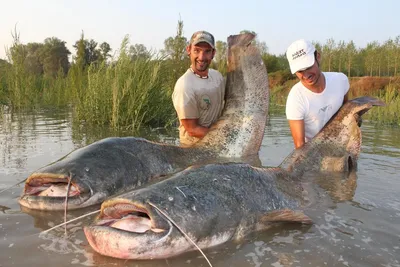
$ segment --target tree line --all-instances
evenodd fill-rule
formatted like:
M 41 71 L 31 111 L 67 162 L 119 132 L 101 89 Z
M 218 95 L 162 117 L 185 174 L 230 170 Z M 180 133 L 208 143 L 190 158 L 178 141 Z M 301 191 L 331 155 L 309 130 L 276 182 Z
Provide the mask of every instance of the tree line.
M 400 35 L 393 39 L 391 38 L 382 43 L 375 41 L 368 43 L 366 47 L 361 48 L 357 48 L 353 41 L 346 42 L 342 41 L 337 42 L 333 39 L 328 39 L 325 44 L 314 42 L 317 50 L 322 51 L 322 55 L 323 59 L 322 64 L 322 68 L 327 71 L 333 71 L 344 72 L 350 77 L 370 76 L 387 77 L 399 75 L 400 53 Z
M 61 71 L 65 76 L 73 63 L 85 67 L 95 64 L 99 64 L 104 61 L 112 62 L 111 55 L 112 49 L 107 42 L 99 43 L 92 39 L 85 39 L 84 34 L 73 44 L 74 55 L 66 48 L 66 42 L 54 37 L 47 38 L 41 43 L 35 43 L 21 44 L 18 33 L 13 33 L 14 43 L 8 51 L 8 62 L 12 64 L 16 63 L 25 68 L 27 72 L 34 74 L 55 76 Z M 325 71 L 332 71 L 343 72 L 350 77 L 371 76 L 398 76 L 400 60 L 400 35 L 393 39 L 391 38 L 382 43 L 375 41 L 368 43 L 366 47 L 358 48 L 353 41 L 336 41 L 331 38 L 324 43 L 313 41 L 314 45 L 322 54 L 321 68 Z M 188 40 L 183 34 L 183 21 L 178 21 L 177 35 L 167 38 L 164 42 L 164 48 L 159 51 L 151 51 L 143 44 L 132 44 L 127 51 L 132 60 L 139 58 L 149 58 L 157 54 L 162 55 L 163 59 L 178 63 L 187 63 L 187 58 L 185 50 Z M 275 55 L 268 52 L 268 47 L 264 41 L 255 40 L 256 44 L 259 48 L 263 59 L 269 73 L 280 71 L 290 71 L 285 54 Z M 225 75 L 227 69 L 226 60 L 227 45 L 225 41 L 217 40 L 216 45 L 216 54 L 212 66 Z M 188 66 L 179 66 L 180 64 L 172 65 L 179 70 Z M 7 64 L 2 59 L 0 65 Z
M 185 50 L 189 40 L 184 35 L 182 20 L 177 23 L 176 34 L 164 40 L 164 48 L 158 51 L 150 50 L 143 44 L 131 44 L 127 35 L 119 48 L 115 50 L 106 42 L 99 42 L 88 38 L 82 33 L 79 40 L 74 43 L 72 52 L 66 47 L 66 42 L 56 37 L 47 38 L 41 43 L 33 43 L 23 44 L 17 32 L 13 33 L 14 42 L 7 52 L 8 60 L 0 60 L 0 104 L 10 106 L 14 110 L 32 108 L 55 107 L 72 107 L 74 116 L 81 122 L 110 125 L 114 127 L 128 127 L 138 129 L 141 125 L 156 126 L 170 125 L 176 121 L 176 115 L 171 102 L 171 97 L 175 82 L 189 68 L 190 62 Z M 324 44 L 314 42 L 317 49 L 322 52 L 321 68 L 325 71 L 337 71 L 346 73 L 349 77 L 360 76 L 399 76 L 400 48 L 400 36 L 380 44 L 374 41 L 363 48 L 356 48 L 354 42 L 335 41 L 331 38 Z M 285 92 L 281 88 L 288 87 L 294 78 L 291 74 L 285 54 L 277 55 L 269 53 L 267 43 L 256 38 L 254 42 L 259 49 L 269 74 L 270 85 L 273 92 Z M 211 66 L 225 75 L 227 71 L 227 45 L 225 41 L 217 40 L 216 45 L 217 52 Z

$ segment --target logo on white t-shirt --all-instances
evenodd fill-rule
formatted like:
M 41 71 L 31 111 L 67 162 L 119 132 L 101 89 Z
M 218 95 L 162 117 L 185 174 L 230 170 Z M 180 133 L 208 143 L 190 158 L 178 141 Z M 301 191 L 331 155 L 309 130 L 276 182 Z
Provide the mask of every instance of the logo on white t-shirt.
M 332 105 L 330 104 L 326 106 L 321 108 L 320 109 L 318 113 L 325 112 L 326 112 L 332 109 Z

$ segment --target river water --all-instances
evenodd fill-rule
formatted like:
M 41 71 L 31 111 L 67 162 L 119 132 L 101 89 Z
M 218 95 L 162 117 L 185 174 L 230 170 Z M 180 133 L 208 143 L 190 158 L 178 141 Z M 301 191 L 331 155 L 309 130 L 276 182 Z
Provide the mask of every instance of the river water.
M 363 142 L 357 173 L 343 182 L 340 177 L 334 184 L 325 177 L 315 177 L 330 196 L 322 205 L 317 205 L 307 213 L 315 221 L 310 227 L 294 224 L 279 224 L 266 231 L 253 234 L 240 242 L 232 242 L 204 251 L 214 266 L 400 266 L 400 181 L 398 173 L 400 169 L 400 130 L 375 126 L 367 121 L 362 124 Z M 102 256 L 93 251 L 86 240 L 81 227 L 90 223 L 94 217 L 88 217 L 69 224 L 66 230 L 61 227 L 47 233 L 39 233 L 64 221 L 63 212 L 40 212 L 21 209 L 17 201 L 24 186 L 20 185 L 12 188 L 0 194 L 0 266 L 178 266 L 209 266 L 197 250 L 178 257 L 166 260 L 145 261 L 121 260 Z M 70 113 L 58 111 L 12 115 L 5 110 L 0 117 L 0 190 L 7 188 L 26 178 L 31 172 L 60 158 L 75 149 L 105 137 L 130 135 L 130 132 L 113 132 L 101 127 L 89 130 L 82 126 L 74 126 L 71 122 Z M 277 166 L 292 151 L 293 147 L 287 123 L 282 115 L 273 115 L 268 124 L 259 156 L 263 166 Z M 141 132 L 135 135 L 159 142 L 176 143 L 177 130 L 154 130 Z M 100 208 L 96 206 L 84 210 L 68 213 L 68 220 Z

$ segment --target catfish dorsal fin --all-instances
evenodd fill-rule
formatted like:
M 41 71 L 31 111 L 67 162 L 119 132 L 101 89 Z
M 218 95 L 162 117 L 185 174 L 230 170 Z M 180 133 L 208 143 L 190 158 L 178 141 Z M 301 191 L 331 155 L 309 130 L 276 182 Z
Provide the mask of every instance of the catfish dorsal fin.
M 261 222 L 265 223 L 268 222 L 296 222 L 306 224 L 312 224 L 312 222 L 311 218 L 306 215 L 301 211 L 296 211 L 288 209 L 281 209 L 283 210 L 278 210 L 270 212 L 269 212 L 261 217 Z

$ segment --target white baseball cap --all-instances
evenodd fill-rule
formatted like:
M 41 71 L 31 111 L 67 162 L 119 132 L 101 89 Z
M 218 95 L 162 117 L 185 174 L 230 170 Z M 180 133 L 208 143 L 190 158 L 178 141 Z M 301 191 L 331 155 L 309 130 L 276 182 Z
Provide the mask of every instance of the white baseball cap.
M 292 43 L 288 48 L 286 54 L 287 58 L 289 62 L 290 68 L 292 75 L 298 71 L 304 70 L 310 67 L 314 64 L 315 60 L 315 56 L 314 55 L 315 49 L 314 45 L 310 42 L 303 39 L 301 39 Z

